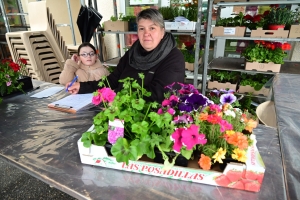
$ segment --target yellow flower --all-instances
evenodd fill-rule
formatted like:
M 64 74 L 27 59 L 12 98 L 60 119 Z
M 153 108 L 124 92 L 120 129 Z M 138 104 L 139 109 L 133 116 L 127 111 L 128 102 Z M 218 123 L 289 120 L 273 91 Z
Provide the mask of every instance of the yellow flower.
M 220 148 L 219 149 L 212 158 L 216 159 L 214 160 L 214 164 L 217 160 L 219 163 L 223 163 L 222 159 L 225 159 L 226 149 L 224 151 L 223 148 L 222 147 Z
M 241 162 L 246 162 L 247 159 L 246 152 L 245 150 L 242 150 L 238 148 L 237 148 L 233 150 L 232 158 L 237 160 Z
M 226 135 L 230 136 L 231 135 L 235 134 L 235 131 L 231 130 L 227 130 L 226 133 Z

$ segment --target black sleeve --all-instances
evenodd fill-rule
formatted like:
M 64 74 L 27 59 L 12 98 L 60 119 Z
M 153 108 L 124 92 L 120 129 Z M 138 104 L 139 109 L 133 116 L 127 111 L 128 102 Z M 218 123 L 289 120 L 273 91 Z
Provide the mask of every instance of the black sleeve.
M 150 100 L 152 101 L 156 101 L 160 103 L 164 100 L 164 98 L 165 86 L 169 85 L 175 82 L 177 82 L 184 83 L 185 71 L 185 64 L 183 54 L 176 48 L 174 48 L 169 54 L 162 62 L 158 64 L 157 68 L 153 76 L 153 77 L 151 84 L 145 88 L 152 93 L 151 94 Z
M 80 82 L 80 88 L 78 93 L 81 94 L 88 93 L 92 93 L 96 91 L 96 90 L 100 88 L 98 85 L 99 81 L 90 81 L 86 82 Z

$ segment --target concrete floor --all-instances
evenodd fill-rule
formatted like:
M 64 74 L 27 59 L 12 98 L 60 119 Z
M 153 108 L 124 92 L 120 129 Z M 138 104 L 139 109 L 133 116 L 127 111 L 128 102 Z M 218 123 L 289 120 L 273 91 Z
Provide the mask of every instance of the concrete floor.
M 63 192 L 51 187 L 43 182 L 8 164 L 0 159 L 0 200 L 25 200 L 29 199 L 40 200 L 76 200 L 76 199 Z

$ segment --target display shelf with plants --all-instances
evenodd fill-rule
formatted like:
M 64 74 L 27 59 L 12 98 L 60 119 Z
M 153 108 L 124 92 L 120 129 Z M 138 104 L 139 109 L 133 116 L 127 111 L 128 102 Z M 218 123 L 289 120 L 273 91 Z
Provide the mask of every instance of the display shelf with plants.
M 263 74 L 256 73 L 258 74 L 241 73 L 240 80 L 238 86 L 238 92 L 242 94 L 250 94 L 255 95 L 268 96 L 270 92 L 270 87 L 274 76 L 273 75 Z M 270 85 L 265 85 L 268 83 Z
M 202 85 L 206 85 L 208 82 L 206 74 L 209 74 L 212 69 L 222 70 L 268 74 L 283 73 L 294 73 L 298 71 L 291 65 L 285 65 L 284 60 L 288 59 L 286 51 L 288 51 L 291 47 L 290 42 L 300 41 L 300 38 L 292 38 L 284 37 L 277 38 L 256 36 L 258 37 L 252 37 L 248 34 L 241 36 L 233 36 L 229 35 L 215 36 L 210 34 L 212 30 L 208 29 L 207 30 L 204 53 Z M 249 45 L 248 49 L 244 52 L 244 57 L 240 58 L 236 58 L 224 57 L 224 52 L 225 48 L 222 42 L 230 39 L 252 41 L 257 40 L 255 44 Z M 266 24 L 270 19 L 265 16 L 271 12 L 254 16 L 240 15 L 240 19 L 243 17 L 241 25 L 246 27 L 251 30 L 255 30 L 258 28 L 266 28 Z M 250 69 L 245 67 L 246 61 L 253 62 L 253 59 L 260 60 L 259 57 L 265 57 L 264 60 L 257 63 L 267 63 L 272 62 L 285 66 L 275 71 L 274 68 L 265 70 Z M 220 13 L 222 8 L 229 6 L 233 6 L 237 5 L 242 6 L 252 5 L 261 6 L 259 5 L 269 6 L 270 2 L 265 1 L 261 2 L 237 2 L 239 3 L 233 2 L 219 2 L 215 4 L 218 9 L 218 13 Z M 291 4 L 297 4 L 297 2 L 281 1 L 279 7 L 288 14 L 283 17 L 288 20 L 287 23 L 292 23 L 291 16 L 296 23 L 296 11 L 289 10 Z M 236 22 L 233 18 L 225 19 L 217 20 L 216 26 L 222 24 L 227 26 Z M 210 41 L 214 41 L 215 43 L 214 49 L 215 53 L 212 59 L 209 55 Z M 207 21 L 208 26 L 212 26 L 212 12 L 209 11 Z M 213 9 L 213 1 L 209 1 L 208 9 Z M 205 94 L 206 88 L 202 86 L 202 93 Z M 266 64 L 259 64 L 259 67 L 265 67 Z M 276 10 L 278 6 L 273 6 L 272 9 Z M 267 45 L 265 46 L 261 45 L 263 41 Z M 235 19 L 239 19 L 237 15 Z
M 215 70 L 210 70 L 209 73 L 210 77 L 211 77 L 209 81 L 208 80 L 207 88 L 210 89 L 230 89 L 234 91 L 236 91 L 238 80 L 239 80 L 240 72 L 233 71 Z

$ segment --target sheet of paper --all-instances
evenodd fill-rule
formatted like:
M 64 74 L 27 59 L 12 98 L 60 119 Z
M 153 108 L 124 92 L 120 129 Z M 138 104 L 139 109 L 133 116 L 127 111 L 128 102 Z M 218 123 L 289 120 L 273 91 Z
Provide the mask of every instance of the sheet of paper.
M 77 111 L 78 110 L 91 103 L 92 103 L 92 100 L 93 94 L 91 93 L 87 94 L 82 94 L 70 95 L 64 98 L 59 100 L 52 103 L 50 104 L 60 107 L 67 108 L 71 108 Z
M 31 96 L 29 97 L 42 98 L 43 98 L 51 96 L 55 94 L 64 89 L 64 87 L 60 86 L 56 87 L 54 87 L 48 88 Z

